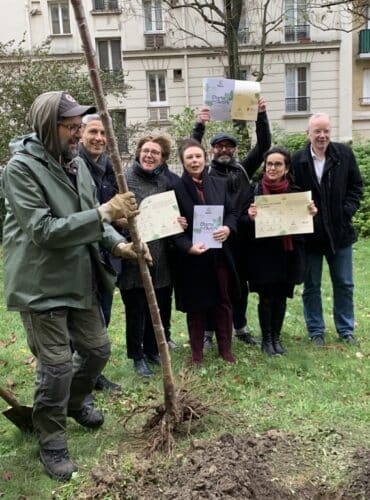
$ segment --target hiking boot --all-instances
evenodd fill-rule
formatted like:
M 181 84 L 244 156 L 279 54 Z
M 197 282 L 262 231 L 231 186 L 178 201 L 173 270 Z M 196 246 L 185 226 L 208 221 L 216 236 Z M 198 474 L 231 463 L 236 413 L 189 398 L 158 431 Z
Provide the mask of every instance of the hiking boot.
M 324 347 L 325 345 L 325 341 L 323 336 L 321 335 L 315 335 L 317 336 L 313 336 L 311 339 L 312 344 L 316 347 Z
M 342 337 L 341 336 L 342 341 L 350 345 L 355 346 L 359 346 L 360 344 L 360 342 L 352 335 L 347 335 Z
M 235 330 L 235 336 L 241 341 L 251 345 L 259 345 L 260 343 L 247 329 L 243 328 L 241 329 Z
M 68 410 L 67 416 L 74 418 L 74 420 L 84 427 L 94 429 L 99 428 L 104 422 L 104 417 L 101 411 L 95 408 L 94 405 L 89 403 L 84 405 L 80 410 Z
M 53 479 L 61 481 L 67 481 L 71 479 L 73 472 L 77 472 L 77 466 L 70 460 L 68 450 L 66 449 L 52 450 L 40 449 L 40 460 L 44 467 L 48 475 Z
M 121 386 L 109 380 L 102 374 L 99 374 L 97 378 L 94 386 L 95 390 L 100 391 L 109 391 L 120 392 L 121 390 Z
M 140 358 L 142 359 L 134 360 L 134 368 L 138 375 L 143 376 L 141 377 L 147 378 L 152 377 L 154 374 L 152 370 L 150 369 L 145 360 L 146 359 Z

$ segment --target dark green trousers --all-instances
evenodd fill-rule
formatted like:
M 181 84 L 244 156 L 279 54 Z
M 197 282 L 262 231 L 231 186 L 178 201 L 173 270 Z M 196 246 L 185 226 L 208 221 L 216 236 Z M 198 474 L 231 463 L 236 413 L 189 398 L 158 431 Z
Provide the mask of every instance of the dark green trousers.
M 38 436 L 41 447 L 45 449 L 60 449 L 67 448 L 66 424 L 68 410 L 76 410 L 80 409 L 86 396 L 91 393 L 97 376 L 101 373 L 110 356 L 110 344 L 100 306 L 96 298 L 91 309 L 79 309 L 63 307 L 42 312 L 21 312 L 21 316 L 27 335 L 28 344 L 32 352 L 37 359 L 36 382 L 33 410 L 33 423 Z M 73 356 L 70 347 L 71 341 L 75 349 Z

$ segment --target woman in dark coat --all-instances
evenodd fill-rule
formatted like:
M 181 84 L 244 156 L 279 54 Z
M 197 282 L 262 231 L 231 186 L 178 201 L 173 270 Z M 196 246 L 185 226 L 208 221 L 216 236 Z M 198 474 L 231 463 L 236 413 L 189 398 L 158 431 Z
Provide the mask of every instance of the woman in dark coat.
M 154 374 L 146 362 L 158 365 L 160 364 L 158 349 L 139 268 L 137 262 L 130 262 L 122 264 L 122 271 L 118 279 L 118 284 L 125 307 L 126 317 L 126 333 L 127 355 L 129 359 L 133 359 L 135 372 L 144 377 L 149 377 Z M 136 158 L 132 165 L 125 173 L 126 180 L 129 190 L 135 193 L 138 204 L 146 197 L 167 191 L 171 186 L 172 178 L 169 182 L 169 176 L 178 177 L 168 172 L 166 162 L 170 156 L 171 146 L 170 139 L 162 135 L 156 136 L 145 136 L 139 140 L 136 153 Z M 171 307 L 172 282 L 168 252 L 168 240 L 160 239 L 148 243 L 153 262 L 150 271 L 163 325 L 165 329 L 167 342 L 169 339 L 169 327 Z
M 279 340 L 286 309 L 287 297 L 292 297 L 295 285 L 301 283 L 303 279 L 305 261 L 304 256 L 304 235 L 285 235 L 281 236 L 252 239 L 252 245 L 250 250 L 249 273 L 249 282 L 250 290 L 259 294 L 258 314 L 262 336 L 261 350 L 268 355 L 284 354 L 285 351 Z M 288 151 L 280 147 L 272 147 L 265 155 L 262 178 L 254 188 L 254 195 L 270 195 L 301 191 L 294 183 L 291 167 L 291 158 Z M 254 221 L 258 216 L 256 204 L 251 200 L 248 209 L 249 223 L 254 231 Z M 316 214 L 317 210 L 312 200 L 307 208 L 311 216 Z
M 231 204 L 226 191 L 226 183 L 221 179 L 209 176 L 205 166 L 206 157 L 204 148 L 194 139 L 185 139 L 179 148 L 179 155 L 184 168 L 184 173 L 175 187 L 175 191 L 181 215 L 186 218 L 188 226 L 183 233 L 173 238 L 176 249 L 176 265 L 174 279 L 176 305 L 177 309 L 187 313 L 187 321 L 192 352 L 192 363 L 201 365 L 203 358 L 203 341 L 208 317 L 216 326 L 216 336 L 220 355 L 226 362 L 234 362 L 235 359 L 231 352 L 232 316 L 230 297 L 230 290 L 237 294 L 239 286 L 229 241 L 230 234 L 236 231 L 237 215 Z M 222 243 L 222 249 L 209 249 L 203 243 L 196 244 L 192 243 L 194 205 L 224 205 L 223 225 L 216 229 L 212 235 L 215 240 Z

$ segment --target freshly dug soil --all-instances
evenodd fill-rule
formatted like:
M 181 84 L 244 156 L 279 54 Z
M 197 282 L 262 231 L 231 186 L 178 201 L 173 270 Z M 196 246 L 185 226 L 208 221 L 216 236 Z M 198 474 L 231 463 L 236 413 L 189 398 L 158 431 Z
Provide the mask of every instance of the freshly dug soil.
M 348 473 L 343 479 L 343 486 L 336 492 L 329 491 L 317 475 L 317 469 L 313 472 L 310 453 L 294 435 L 272 430 L 257 436 L 246 434 L 235 436 L 226 434 L 213 441 L 194 440 L 190 449 L 179 455 L 166 467 L 153 460 L 138 459 L 130 471 L 124 472 L 120 466 L 120 452 L 107 454 L 106 461 L 92 472 L 92 483 L 82 491 L 78 497 L 91 499 L 98 498 L 154 500 L 159 499 L 170 500 L 219 499 L 227 500 L 231 499 L 286 500 L 292 499 L 329 500 L 370 499 L 370 449 L 359 450 L 348 465 Z

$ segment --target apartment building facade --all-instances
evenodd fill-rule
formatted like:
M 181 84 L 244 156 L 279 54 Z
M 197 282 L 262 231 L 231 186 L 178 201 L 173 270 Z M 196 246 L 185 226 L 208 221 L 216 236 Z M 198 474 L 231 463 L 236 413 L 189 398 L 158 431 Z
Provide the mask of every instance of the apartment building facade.
M 186 107 L 198 108 L 202 103 L 202 79 L 208 77 L 227 76 L 228 70 L 223 36 L 187 6 L 187 0 L 172 0 L 173 9 L 169 8 L 165 0 L 83 0 L 88 24 L 95 46 L 99 67 L 108 72 L 121 73 L 129 89 L 123 101 L 108 94 L 108 104 L 121 124 L 145 123 L 153 129 L 164 129 L 170 122 L 171 115 L 179 113 Z M 353 108 L 358 113 L 352 93 L 353 88 L 352 67 L 357 35 L 342 30 L 343 14 L 334 9 L 327 15 L 326 22 L 336 29 L 323 31 L 317 22 L 311 23 L 307 20 L 308 1 L 304 0 L 278 0 L 269 8 L 267 28 L 263 29 L 263 0 L 245 1 L 239 28 L 239 50 L 243 78 L 254 80 L 260 66 L 262 32 L 269 30 L 264 52 L 262 92 L 267 101 L 269 117 L 273 125 L 291 133 L 304 131 L 310 114 L 320 111 L 326 112 L 332 117 L 334 138 L 340 140 L 352 140 L 354 130 L 370 136 L 370 117 L 352 121 Z M 82 54 L 81 43 L 69 0 L 1 0 L 4 5 L 0 34 L 1 41 L 25 39 L 25 47 L 30 50 L 49 38 L 52 53 L 57 57 L 74 57 Z

